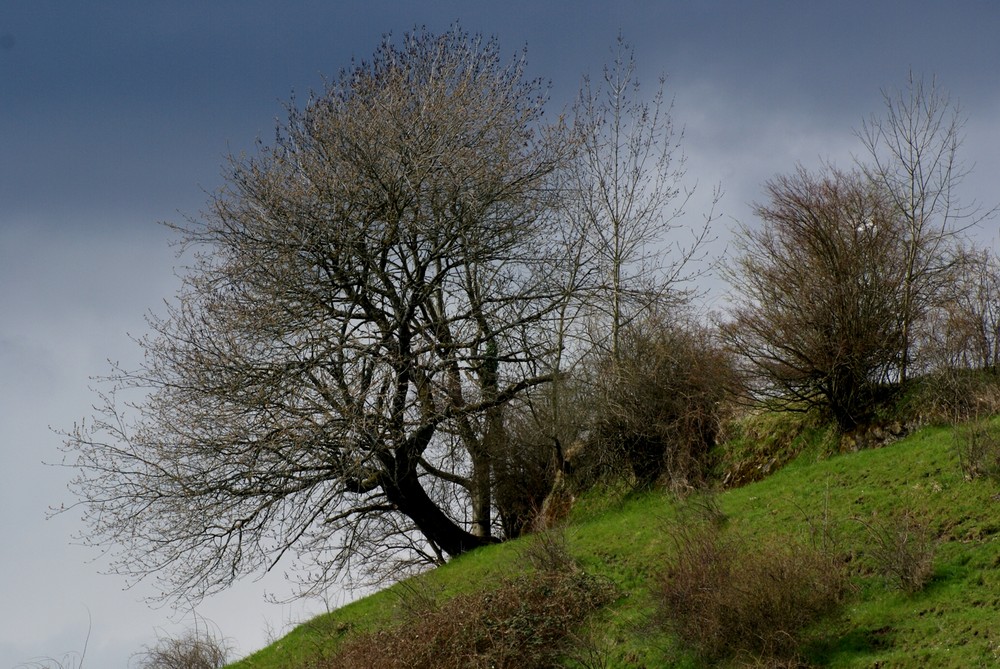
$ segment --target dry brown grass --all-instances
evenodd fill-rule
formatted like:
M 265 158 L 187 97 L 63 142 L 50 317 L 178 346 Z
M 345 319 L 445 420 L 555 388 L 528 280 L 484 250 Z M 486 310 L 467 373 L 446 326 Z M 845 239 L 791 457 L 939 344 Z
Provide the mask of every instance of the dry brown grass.
M 735 533 L 725 532 L 713 524 L 701 523 L 671 530 L 678 552 L 669 564 L 659 590 L 661 618 L 685 646 L 708 663 L 731 657 L 760 666 L 796 666 L 805 629 L 837 608 L 846 590 L 846 573 L 834 557 L 811 546 L 787 539 L 753 540 Z
M 606 581 L 585 574 L 576 567 L 565 548 L 565 541 L 560 533 L 543 533 L 527 545 L 522 557 L 533 569 L 519 575 L 501 578 L 498 586 L 488 591 L 456 596 L 441 602 L 425 591 L 415 589 L 401 607 L 399 624 L 392 628 L 356 637 L 345 644 L 337 655 L 323 663 L 321 668 L 354 669 L 543 669 L 556 666 L 575 640 L 573 632 L 590 613 L 611 601 L 615 596 L 615 588 Z

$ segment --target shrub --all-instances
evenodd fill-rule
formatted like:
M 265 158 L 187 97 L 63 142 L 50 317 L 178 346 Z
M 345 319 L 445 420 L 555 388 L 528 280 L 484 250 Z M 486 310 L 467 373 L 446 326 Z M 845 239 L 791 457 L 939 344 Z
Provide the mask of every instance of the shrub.
M 678 512 L 680 521 L 689 524 L 707 524 L 717 529 L 723 528 L 728 521 L 728 516 L 722 509 L 720 505 L 717 490 L 709 488 L 703 488 L 690 491 L 685 495 L 678 498 Z
M 901 408 L 901 417 L 909 423 L 922 424 L 954 424 L 1000 413 L 1000 377 L 995 370 L 977 370 L 953 368 L 943 368 L 911 382 Z
M 440 604 L 425 598 L 404 609 L 400 624 L 393 628 L 357 637 L 347 642 L 325 667 L 344 669 L 540 669 L 556 666 L 572 640 L 572 632 L 591 612 L 609 602 L 615 592 L 608 583 L 574 569 L 570 572 L 545 570 L 505 579 L 493 590 L 454 597 Z
M 794 661 L 799 654 L 805 628 L 837 608 L 846 590 L 846 575 L 840 563 L 828 554 L 810 546 L 784 538 L 760 541 L 734 533 L 725 533 L 714 524 L 704 523 L 671 530 L 678 551 L 669 563 L 659 591 L 661 619 L 683 644 L 708 663 L 730 657 L 769 663 Z
M 680 487 L 701 480 L 707 471 L 709 453 L 715 445 L 720 426 L 720 405 L 737 383 L 738 377 L 732 359 L 715 342 L 714 334 L 706 328 L 681 318 L 673 319 L 661 314 L 656 314 L 628 327 L 623 334 L 617 358 L 607 357 L 597 364 L 595 373 L 594 418 L 589 447 L 611 455 L 611 460 L 630 475 L 637 487 L 646 487 L 662 479 Z
M 221 635 L 206 625 L 199 625 L 196 620 L 196 626 L 177 637 L 161 636 L 155 645 L 138 654 L 137 669 L 220 669 L 226 665 L 230 650 L 229 644 Z
M 568 511 L 577 482 L 582 480 L 586 488 L 592 481 L 585 481 L 587 466 L 575 457 L 587 420 L 585 407 L 590 405 L 582 383 L 568 374 L 537 392 L 529 395 L 524 403 L 511 406 L 505 417 L 505 441 L 501 450 L 493 456 L 493 477 L 497 510 L 505 539 L 517 537 L 538 527 L 538 514 L 554 510 L 547 508 L 555 502 L 565 507 L 541 525 L 546 526 Z M 573 476 L 571 481 L 564 477 L 577 466 L 583 477 Z
M 539 429 L 532 432 L 522 423 L 515 423 L 509 431 L 509 435 L 502 449 L 495 453 L 492 460 L 492 478 L 494 499 L 504 539 L 510 539 L 518 537 L 530 530 L 538 512 L 542 507 L 556 480 L 557 472 L 553 462 L 553 449 Z
M 960 465 L 963 474 L 967 480 L 971 480 L 982 477 L 990 478 L 995 481 L 1000 481 L 1000 424 L 977 421 L 958 426 L 953 432 Z
M 520 547 L 518 553 L 522 563 L 528 565 L 536 571 L 560 574 L 568 574 L 573 572 L 577 569 L 575 560 L 569 551 L 565 528 L 559 527 L 539 531 L 530 536 Z
M 907 225 L 893 204 L 892 193 L 859 170 L 844 172 L 828 166 L 813 174 L 801 166 L 793 174 L 774 177 L 764 185 L 769 201 L 754 206 L 760 224 L 741 226 L 734 241 L 738 256 L 723 270 L 736 293 L 721 331 L 729 347 L 744 360 L 753 378 L 756 395 L 785 405 L 818 407 L 830 413 L 842 432 L 851 432 L 870 423 L 878 406 L 883 383 L 905 374 L 902 364 L 910 346 L 904 323 L 912 322 L 913 314 L 902 312 L 899 296 L 906 267 L 901 254 Z
M 909 593 L 918 592 L 928 583 L 933 573 L 933 562 L 935 551 L 935 544 L 928 525 L 911 512 L 906 511 L 882 517 L 874 514 L 868 519 L 854 518 L 866 528 L 869 540 L 864 552 L 873 563 L 877 571 L 887 578 L 892 584 Z

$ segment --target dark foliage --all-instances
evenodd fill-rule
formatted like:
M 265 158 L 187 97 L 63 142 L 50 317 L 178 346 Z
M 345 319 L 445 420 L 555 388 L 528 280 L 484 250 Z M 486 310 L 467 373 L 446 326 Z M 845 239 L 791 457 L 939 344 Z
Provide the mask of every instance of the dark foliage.
M 715 342 L 714 334 L 706 328 L 683 321 L 672 321 L 658 315 L 629 327 L 623 334 L 618 358 L 606 358 L 598 364 L 594 412 L 594 428 L 589 447 L 603 453 L 605 466 L 630 475 L 637 486 L 646 487 L 660 480 L 682 486 L 700 481 L 706 472 L 708 457 L 716 442 L 720 427 L 722 403 L 739 382 L 733 361 Z

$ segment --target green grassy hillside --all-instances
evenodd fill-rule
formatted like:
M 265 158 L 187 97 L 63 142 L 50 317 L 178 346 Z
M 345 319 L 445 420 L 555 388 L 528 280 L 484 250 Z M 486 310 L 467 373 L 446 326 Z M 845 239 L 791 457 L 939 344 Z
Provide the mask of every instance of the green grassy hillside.
M 881 448 L 840 455 L 825 455 L 821 434 L 787 465 L 765 479 L 712 497 L 694 496 L 684 500 L 662 492 L 635 494 L 592 491 L 579 500 L 565 529 L 566 545 L 582 571 L 613 583 L 616 599 L 590 616 L 574 633 L 575 645 L 568 667 L 697 667 L 702 663 L 673 639 L 657 611 L 662 582 L 677 546 L 678 528 L 698 517 L 724 518 L 724 531 L 750 537 L 746 551 L 775 540 L 827 546 L 845 566 L 849 586 L 840 607 L 805 631 L 799 657 L 805 664 L 835 667 L 982 667 L 1000 665 L 1000 487 L 990 478 L 965 479 L 960 466 L 953 429 L 938 427 L 925 429 Z M 310 621 L 267 648 L 231 666 L 241 669 L 294 669 L 335 666 L 334 653 L 344 640 L 370 630 L 395 624 L 400 609 L 413 593 L 432 593 L 437 600 L 493 587 L 497 581 L 523 571 L 530 538 L 476 551 L 434 571 Z M 878 549 L 900 552 L 921 545 L 933 547 L 934 555 L 928 582 L 910 593 L 883 571 Z M 721 663 L 742 666 L 739 659 Z

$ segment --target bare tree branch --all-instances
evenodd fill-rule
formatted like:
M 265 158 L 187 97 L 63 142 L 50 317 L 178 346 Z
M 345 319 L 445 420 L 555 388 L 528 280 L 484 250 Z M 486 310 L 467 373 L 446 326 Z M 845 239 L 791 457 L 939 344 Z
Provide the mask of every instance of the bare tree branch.
M 557 259 L 565 237 L 553 184 L 570 150 L 559 128 L 541 123 L 544 90 L 524 77 L 524 57 L 503 63 L 496 44 L 455 29 L 441 36 L 417 31 L 395 46 L 388 38 L 372 59 L 343 72 L 301 109 L 292 108 L 273 145 L 261 146 L 256 156 L 231 158 L 225 187 L 215 195 L 204 218 L 174 226 L 194 260 L 165 316 L 149 318 L 152 334 L 138 342 L 147 356 L 138 370 L 113 370 L 95 416 L 66 434 L 68 464 L 80 471 L 72 485 L 89 528 L 84 541 L 114 548 L 112 569 L 137 580 L 155 574 L 166 598 L 199 597 L 294 554 L 320 583 L 359 561 L 437 562 L 492 541 L 492 458 L 503 439 L 503 406 L 552 380 L 553 327 L 569 299 Z
M 985 210 L 976 203 L 964 205 L 958 200 L 958 188 L 970 170 L 958 160 L 965 120 L 960 108 L 933 78 L 928 82 L 911 71 L 903 89 L 883 91 L 884 111 L 865 120 L 857 134 L 864 145 L 871 163 L 862 163 L 862 168 L 869 177 L 883 186 L 905 223 L 906 238 L 903 246 L 905 266 L 899 307 L 902 318 L 900 381 L 906 382 L 915 353 L 916 328 L 931 308 L 940 303 L 948 289 L 956 257 L 955 250 L 962 232 L 992 217 L 997 208 Z

